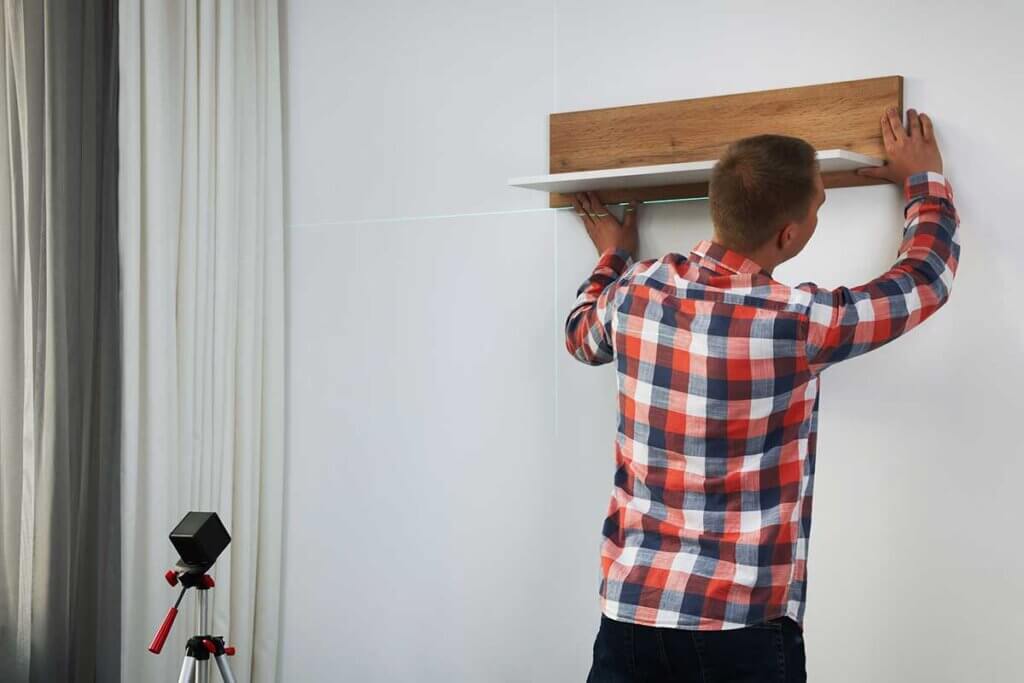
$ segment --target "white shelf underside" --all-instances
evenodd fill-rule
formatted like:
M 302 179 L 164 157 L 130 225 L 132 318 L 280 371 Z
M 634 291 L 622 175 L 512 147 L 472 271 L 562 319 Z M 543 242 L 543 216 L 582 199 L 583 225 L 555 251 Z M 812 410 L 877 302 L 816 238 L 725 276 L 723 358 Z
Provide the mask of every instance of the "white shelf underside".
M 510 178 L 508 185 L 547 192 L 568 193 L 583 191 L 649 187 L 704 182 L 708 181 L 717 159 L 699 161 L 591 171 L 585 171 L 537 176 Z M 884 165 L 883 160 L 842 149 L 831 149 L 816 152 L 821 172 L 848 171 L 863 167 Z

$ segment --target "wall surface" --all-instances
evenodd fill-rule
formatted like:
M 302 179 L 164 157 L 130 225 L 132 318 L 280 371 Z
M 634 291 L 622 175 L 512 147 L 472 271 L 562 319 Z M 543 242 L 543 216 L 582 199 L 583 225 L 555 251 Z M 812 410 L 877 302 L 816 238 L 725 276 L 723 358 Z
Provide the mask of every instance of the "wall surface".
M 289 223 L 289 416 L 282 680 L 583 681 L 597 628 L 600 529 L 613 482 L 614 369 L 579 365 L 564 352 L 561 325 L 596 257 L 573 213 L 546 209 L 546 195 L 505 186 L 508 177 L 546 172 L 548 113 L 902 74 L 906 105 L 931 114 L 962 220 L 962 262 L 949 304 L 924 326 L 874 353 L 836 366 L 823 376 L 805 633 L 810 681 L 1013 681 L 1024 627 L 1020 494 L 1024 466 L 1019 437 L 1024 329 L 1015 293 L 1024 234 L 1009 203 L 1024 169 L 1018 112 L 1024 103 L 1023 5 L 1016 3 L 636 2 L 564 0 L 337 3 L 329 0 L 285 1 L 285 102 Z M 775 271 L 781 281 L 856 285 L 887 269 L 896 256 L 903 208 L 897 187 L 829 189 L 815 237 L 800 256 Z M 640 217 L 641 257 L 688 250 L 711 231 L 706 200 L 644 206 Z

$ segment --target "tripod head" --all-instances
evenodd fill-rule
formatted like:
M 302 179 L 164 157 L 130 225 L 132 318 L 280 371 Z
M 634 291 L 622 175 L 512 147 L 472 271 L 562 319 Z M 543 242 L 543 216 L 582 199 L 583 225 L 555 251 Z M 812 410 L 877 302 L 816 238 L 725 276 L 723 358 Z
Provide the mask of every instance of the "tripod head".
M 215 587 L 214 579 L 206 573 L 231 541 L 230 535 L 215 512 L 188 512 L 169 535 L 170 541 L 180 555 L 178 562 L 165 573 L 165 580 L 173 587 L 180 583 L 182 588 L 177 600 L 167 613 L 148 649 L 154 654 L 160 653 L 177 615 L 179 606 L 188 588 L 195 588 L 201 592 Z

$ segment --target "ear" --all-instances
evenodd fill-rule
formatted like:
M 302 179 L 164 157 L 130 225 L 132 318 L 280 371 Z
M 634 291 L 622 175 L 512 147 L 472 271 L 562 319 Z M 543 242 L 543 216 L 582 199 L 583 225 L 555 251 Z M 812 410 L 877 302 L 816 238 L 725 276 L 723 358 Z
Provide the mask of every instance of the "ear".
M 780 250 L 786 250 L 797 235 L 797 228 L 795 223 L 789 222 L 779 232 L 777 238 L 777 245 Z

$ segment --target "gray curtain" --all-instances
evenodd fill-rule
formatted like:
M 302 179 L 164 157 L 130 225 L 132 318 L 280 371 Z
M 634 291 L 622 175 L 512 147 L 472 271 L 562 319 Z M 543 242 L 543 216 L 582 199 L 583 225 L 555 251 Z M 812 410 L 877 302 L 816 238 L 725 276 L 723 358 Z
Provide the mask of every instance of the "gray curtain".
M 3 92 L 0 98 L 0 681 L 119 681 L 120 620 L 119 523 L 120 355 L 117 223 L 117 9 L 114 0 L 2 0 L 0 19 L 0 70 Z

